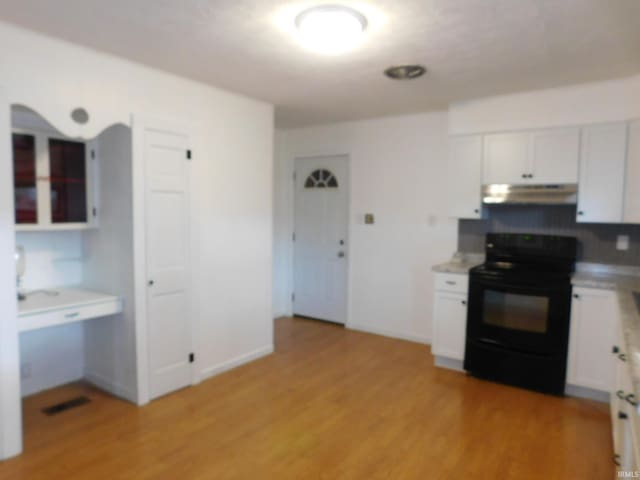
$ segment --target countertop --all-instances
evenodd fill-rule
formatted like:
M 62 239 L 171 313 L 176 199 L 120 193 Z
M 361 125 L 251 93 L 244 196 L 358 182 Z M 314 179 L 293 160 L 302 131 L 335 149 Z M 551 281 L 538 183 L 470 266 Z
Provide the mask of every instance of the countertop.
M 432 271 L 439 273 L 468 274 L 470 269 L 484 262 L 484 254 L 456 252 L 452 258 L 452 259 L 447 262 L 435 265 L 432 267 Z
M 116 296 L 84 289 L 64 287 L 44 290 L 40 290 L 28 293 L 26 299 L 18 302 L 18 329 L 20 333 L 30 331 L 84 321 L 113 315 L 122 312 L 123 304 L 122 300 Z
M 118 297 L 106 294 L 79 288 L 56 288 L 43 290 L 39 290 L 29 294 L 25 300 L 18 302 L 18 316 L 21 317 L 29 316 L 67 308 L 75 308 L 107 302 L 118 301 Z

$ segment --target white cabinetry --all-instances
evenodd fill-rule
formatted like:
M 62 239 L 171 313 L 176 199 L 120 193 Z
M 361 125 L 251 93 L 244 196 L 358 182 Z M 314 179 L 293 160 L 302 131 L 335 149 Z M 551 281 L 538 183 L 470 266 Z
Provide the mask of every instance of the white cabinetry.
M 640 223 L 640 120 L 635 120 L 629 123 L 628 134 L 628 145 L 625 180 L 625 195 L 623 217 L 623 223 Z
M 14 128 L 12 135 L 13 147 L 15 222 L 16 231 L 69 230 L 96 227 L 96 209 L 92 190 L 95 171 L 95 151 L 84 142 L 67 138 L 53 132 L 30 129 Z
M 470 135 L 468 136 L 451 137 L 450 144 L 449 160 L 447 166 L 448 189 L 450 193 L 448 207 L 452 216 L 459 218 L 477 219 L 482 217 L 482 198 L 481 193 L 482 173 L 483 139 L 481 135 Z
M 627 138 L 627 123 L 616 123 L 614 124 L 588 126 L 583 128 L 577 215 L 577 222 L 608 223 L 621 223 L 623 219 L 623 207 L 626 148 Z
M 578 180 L 578 169 L 580 145 L 580 130 L 576 128 L 560 128 L 535 131 L 494 134 L 485 135 L 484 162 L 484 184 L 575 184 Z
M 531 144 L 532 178 L 529 179 L 531 183 L 546 184 L 575 184 L 578 180 L 578 169 L 580 149 L 580 132 L 578 128 L 563 128 L 531 132 Z
M 612 291 L 599 289 L 581 288 L 576 287 L 573 291 L 568 366 L 567 383 L 571 385 L 588 388 L 605 392 L 609 392 L 614 388 L 615 374 L 615 357 L 611 354 L 611 350 L 616 341 L 616 327 L 618 314 L 616 293 Z
M 639 451 L 640 418 L 637 411 L 633 404 L 637 399 L 633 396 L 633 387 L 629 367 L 628 354 L 624 349 L 624 342 L 622 338 L 622 330 L 618 328 L 618 338 L 614 353 L 616 361 L 616 379 L 614 391 L 611 392 L 611 416 L 614 456 L 614 460 L 621 471 L 635 471 L 639 469 L 640 449 Z
M 437 357 L 441 357 L 458 362 L 458 368 L 461 368 L 464 357 L 466 332 L 468 275 L 456 274 L 436 273 L 436 290 L 434 303 L 432 353 Z
M 521 184 L 527 182 L 528 176 L 531 172 L 529 144 L 530 138 L 529 133 L 505 133 L 501 134 L 491 134 L 485 136 L 484 151 L 485 155 L 483 184 Z

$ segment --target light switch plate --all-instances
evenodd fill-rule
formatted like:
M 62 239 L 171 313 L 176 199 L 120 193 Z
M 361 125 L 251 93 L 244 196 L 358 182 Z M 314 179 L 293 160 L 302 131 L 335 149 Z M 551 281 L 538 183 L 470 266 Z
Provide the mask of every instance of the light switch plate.
M 629 236 L 627 235 L 618 235 L 617 238 L 616 248 L 619 250 L 625 251 L 629 249 Z

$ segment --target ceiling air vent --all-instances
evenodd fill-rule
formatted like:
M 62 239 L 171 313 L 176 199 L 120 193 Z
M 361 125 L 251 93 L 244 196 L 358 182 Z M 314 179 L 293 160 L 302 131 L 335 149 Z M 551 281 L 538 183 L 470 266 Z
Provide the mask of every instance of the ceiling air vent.
M 415 64 L 417 65 L 407 65 L 393 66 L 385 70 L 384 74 L 388 77 L 395 80 L 408 80 L 415 79 L 422 76 L 426 73 L 426 68 L 423 66 Z

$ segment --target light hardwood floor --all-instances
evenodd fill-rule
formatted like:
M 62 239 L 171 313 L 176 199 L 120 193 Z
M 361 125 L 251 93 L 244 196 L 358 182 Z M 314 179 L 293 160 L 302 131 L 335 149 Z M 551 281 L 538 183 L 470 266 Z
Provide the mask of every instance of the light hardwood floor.
M 24 403 L 26 451 L 23 456 L 0 464 L 0 480 L 36 480 L 165 479 L 182 480 L 243 479 L 590 479 L 614 479 L 611 457 L 610 425 L 607 405 L 590 401 L 553 397 L 473 379 L 458 373 L 435 368 L 427 346 L 350 331 L 330 324 L 289 318 L 276 320 L 276 353 L 270 356 L 139 408 L 82 385 L 70 385 L 28 398 Z M 93 403 L 50 417 L 40 414 L 40 408 L 80 393 L 88 394 Z

